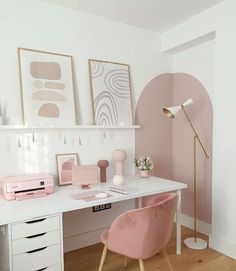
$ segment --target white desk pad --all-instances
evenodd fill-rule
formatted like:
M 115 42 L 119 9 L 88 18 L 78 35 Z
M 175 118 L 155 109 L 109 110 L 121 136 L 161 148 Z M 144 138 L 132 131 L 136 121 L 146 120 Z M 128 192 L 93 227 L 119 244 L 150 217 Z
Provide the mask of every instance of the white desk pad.
M 91 190 L 93 191 L 78 192 L 80 193 L 72 194 L 71 197 L 72 199 L 77 200 L 83 200 L 87 202 L 99 200 L 111 197 L 113 197 L 114 196 L 110 194 L 101 190 Z M 96 197 L 97 194 L 102 194 L 100 193 L 104 193 L 108 195 L 105 197 Z

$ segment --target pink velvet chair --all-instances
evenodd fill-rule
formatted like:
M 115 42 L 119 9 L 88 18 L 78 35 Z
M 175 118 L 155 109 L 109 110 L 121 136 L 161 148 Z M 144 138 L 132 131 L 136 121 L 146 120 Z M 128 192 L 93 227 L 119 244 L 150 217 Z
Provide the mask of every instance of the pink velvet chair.
M 152 257 L 162 250 L 170 270 L 174 270 L 171 265 L 165 248 L 171 237 L 173 223 L 177 202 L 177 195 L 174 193 L 167 193 L 153 197 L 148 203 L 146 207 L 125 212 L 114 220 L 109 230 L 102 233 L 101 240 L 104 244 L 104 248 L 98 271 L 102 271 L 106 255 L 108 249 L 119 254 L 126 256 L 125 261 L 125 267 L 127 267 L 127 257 L 139 260 L 140 270 L 144 271 L 144 261 L 142 260 Z

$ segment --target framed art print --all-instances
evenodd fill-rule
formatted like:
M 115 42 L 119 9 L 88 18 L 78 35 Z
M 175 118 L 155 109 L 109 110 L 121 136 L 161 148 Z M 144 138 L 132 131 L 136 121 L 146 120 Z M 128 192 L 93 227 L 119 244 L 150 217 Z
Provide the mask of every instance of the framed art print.
M 133 125 L 132 117 L 131 94 L 130 80 L 129 65 L 119 63 L 97 60 L 89 59 L 90 80 L 93 103 L 94 117 L 96 125 L 108 126 L 112 126 Z
M 66 55 L 21 48 L 18 48 L 19 65 L 21 89 L 22 106 L 23 116 L 23 121 L 25 125 L 55 125 L 76 124 L 75 100 L 74 93 L 72 57 L 67 55 Z
M 70 153 L 68 154 L 57 154 L 56 156 L 57 168 L 59 180 L 59 185 L 63 185 L 72 184 L 72 169 L 74 166 L 78 166 L 78 154 L 74 153 Z

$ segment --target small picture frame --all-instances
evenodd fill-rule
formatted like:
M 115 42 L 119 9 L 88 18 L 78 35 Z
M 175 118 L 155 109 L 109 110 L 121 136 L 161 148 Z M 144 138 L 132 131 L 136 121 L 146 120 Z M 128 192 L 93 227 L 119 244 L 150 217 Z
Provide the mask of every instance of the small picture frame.
M 76 153 L 68 153 L 66 154 L 56 154 L 56 158 L 57 168 L 58 173 L 59 185 L 67 185 L 72 184 L 72 169 L 74 166 L 78 166 L 78 154 Z

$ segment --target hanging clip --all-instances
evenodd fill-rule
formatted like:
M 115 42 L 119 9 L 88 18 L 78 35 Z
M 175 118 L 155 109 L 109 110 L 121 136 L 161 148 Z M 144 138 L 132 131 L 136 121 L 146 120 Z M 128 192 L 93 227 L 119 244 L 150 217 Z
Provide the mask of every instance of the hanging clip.
M 68 144 L 67 143 L 66 136 L 64 134 L 64 145 Z
M 35 140 L 35 133 L 33 131 L 32 136 L 32 141 L 34 144 Z
M 22 147 L 20 137 L 18 136 L 17 142 L 18 148 L 21 148 Z

